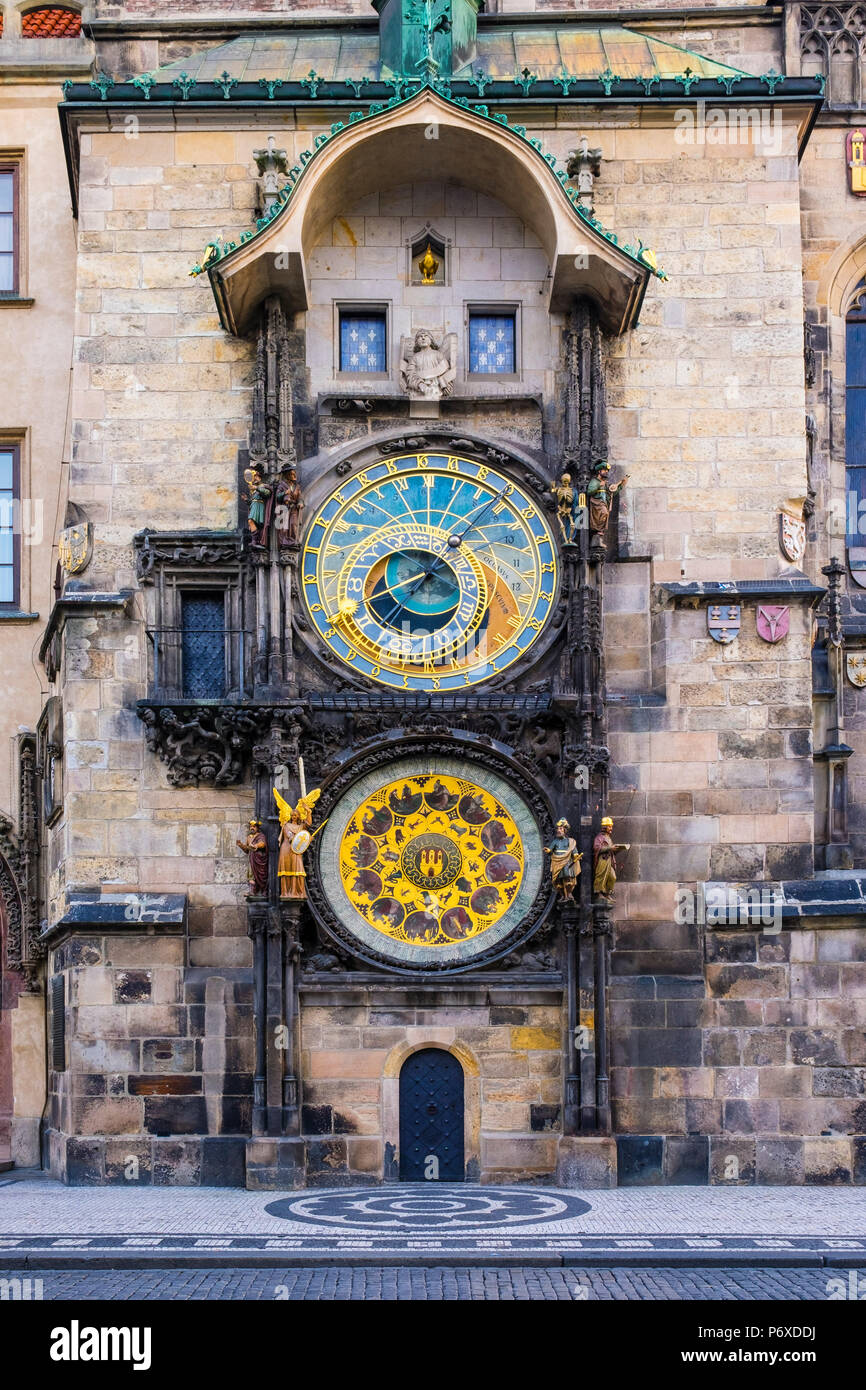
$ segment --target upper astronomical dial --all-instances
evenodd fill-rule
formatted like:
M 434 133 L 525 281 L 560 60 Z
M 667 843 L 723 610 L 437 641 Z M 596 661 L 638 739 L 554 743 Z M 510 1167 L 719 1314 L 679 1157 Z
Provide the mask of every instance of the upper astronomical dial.
M 422 691 L 463 689 L 498 674 L 521 657 L 543 629 L 554 605 L 557 576 L 556 549 L 547 524 L 535 503 L 512 481 L 488 466 L 453 454 L 406 454 L 374 464 L 346 481 L 319 509 L 308 531 L 302 559 L 303 590 L 312 622 L 327 645 L 350 667 L 390 688 Z

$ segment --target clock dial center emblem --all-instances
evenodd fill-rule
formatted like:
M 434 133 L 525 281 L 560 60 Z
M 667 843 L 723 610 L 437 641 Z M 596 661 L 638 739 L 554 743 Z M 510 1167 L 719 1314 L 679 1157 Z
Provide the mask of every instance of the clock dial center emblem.
M 455 880 L 461 872 L 463 861 L 461 851 L 458 844 L 444 835 L 435 833 L 425 833 L 414 837 L 406 846 L 401 856 L 400 864 L 404 877 L 412 884 L 423 889 L 437 889 L 444 888 Z

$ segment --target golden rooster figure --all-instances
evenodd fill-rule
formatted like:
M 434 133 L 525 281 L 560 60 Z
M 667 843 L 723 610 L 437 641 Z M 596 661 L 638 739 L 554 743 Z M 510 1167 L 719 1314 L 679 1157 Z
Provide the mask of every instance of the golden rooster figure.
M 429 240 L 425 252 L 419 263 L 419 268 L 422 274 L 422 284 L 428 285 L 432 285 L 436 283 L 436 277 L 440 263 L 434 255 Z
M 278 871 L 281 899 L 306 899 L 306 874 L 303 862 L 303 856 L 311 841 L 310 826 L 312 822 L 312 809 L 320 795 L 320 790 L 316 789 L 302 795 L 294 810 L 274 787 L 273 793 L 278 809 L 280 824 Z

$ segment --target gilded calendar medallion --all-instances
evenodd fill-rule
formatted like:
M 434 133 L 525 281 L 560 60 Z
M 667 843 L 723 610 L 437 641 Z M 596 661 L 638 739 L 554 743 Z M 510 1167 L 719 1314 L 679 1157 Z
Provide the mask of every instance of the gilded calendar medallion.
M 322 832 L 318 864 L 328 899 L 345 927 L 375 951 L 415 965 L 462 960 L 501 941 L 519 925 L 538 892 L 541 879 L 541 840 L 532 813 L 505 780 L 485 769 L 467 767 L 456 759 L 409 760 L 392 766 L 386 777 L 373 772 L 354 785 L 337 805 Z

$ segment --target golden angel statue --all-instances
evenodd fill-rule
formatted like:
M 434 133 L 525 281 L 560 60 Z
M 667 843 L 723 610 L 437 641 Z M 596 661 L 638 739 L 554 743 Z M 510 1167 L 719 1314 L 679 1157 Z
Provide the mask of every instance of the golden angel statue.
M 306 899 L 306 874 L 303 862 L 303 856 L 312 839 L 309 828 L 312 822 L 312 809 L 320 795 L 320 789 L 315 789 L 301 796 L 294 810 L 274 787 L 273 794 L 277 805 L 280 823 L 278 871 L 281 899 Z

